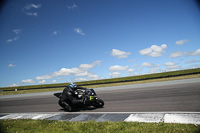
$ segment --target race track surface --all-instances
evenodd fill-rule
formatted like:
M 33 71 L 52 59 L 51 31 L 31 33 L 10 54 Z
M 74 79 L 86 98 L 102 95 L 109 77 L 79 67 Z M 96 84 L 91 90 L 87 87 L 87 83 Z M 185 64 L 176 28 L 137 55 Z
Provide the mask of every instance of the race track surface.
M 98 97 L 104 100 L 105 104 L 104 108 L 96 109 L 88 108 L 77 112 L 200 112 L 200 79 L 195 79 L 193 80 L 184 80 L 167 82 L 151 83 L 134 85 L 130 86 L 126 86 L 116 87 L 116 89 L 111 88 L 111 89 L 100 88 L 94 89 L 98 91 L 97 92 Z M 57 103 L 59 99 L 51 93 L 48 93 L 44 95 L 18 95 L 18 97 L 13 97 L 5 98 L 1 95 L 0 102 L 0 113 L 16 113 L 39 112 L 65 112 L 61 108 Z

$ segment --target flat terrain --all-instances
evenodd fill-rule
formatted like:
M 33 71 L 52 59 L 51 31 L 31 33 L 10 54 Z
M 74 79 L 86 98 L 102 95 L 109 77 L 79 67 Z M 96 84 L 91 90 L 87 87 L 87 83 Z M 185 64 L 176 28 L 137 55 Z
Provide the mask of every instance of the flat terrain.
M 166 112 L 170 111 L 175 112 L 200 112 L 200 78 L 196 79 L 184 80 L 175 81 L 159 82 L 153 83 L 139 84 L 131 86 L 128 85 L 111 88 L 96 88 L 98 96 L 105 101 L 105 107 L 98 109 L 90 109 L 80 110 L 80 112 Z M 57 103 L 58 99 L 57 97 L 50 93 L 46 93 L 45 95 L 38 94 L 20 95 L 16 97 L 10 97 L 5 98 L 1 97 L 0 102 L 0 113 L 11 113 L 34 112 L 63 112 Z

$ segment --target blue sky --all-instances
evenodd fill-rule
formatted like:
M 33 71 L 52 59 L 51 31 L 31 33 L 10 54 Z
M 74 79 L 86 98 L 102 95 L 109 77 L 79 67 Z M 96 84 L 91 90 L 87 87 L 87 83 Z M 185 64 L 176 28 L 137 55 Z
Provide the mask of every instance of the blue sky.
M 138 75 L 194 68 L 200 68 L 200 11 L 198 3 L 192 0 L 108 0 L 19 0 L 7 0 L 2 6 L 0 12 L 0 74 L 0 87 L 59 83 L 110 78 Z

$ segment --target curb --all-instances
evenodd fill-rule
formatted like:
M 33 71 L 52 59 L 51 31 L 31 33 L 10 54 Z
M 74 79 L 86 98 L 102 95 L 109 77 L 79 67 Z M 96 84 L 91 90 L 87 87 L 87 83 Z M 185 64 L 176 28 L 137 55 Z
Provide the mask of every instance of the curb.
M 16 113 L 0 114 L 0 120 L 3 119 L 26 119 L 41 120 L 45 119 L 49 120 L 68 121 L 94 121 L 98 122 L 111 121 L 117 121 L 136 122 L 155 123 L 171 123 L 190 124 L 200 124 L 200 112 L 188 113 L 165 113 L 161 112 L 155 113 L 140 113 L 116 112 L 98 112 L 90 113 L 92 112 L 78 113 L 51 113 L 47 112 L 49 113 Z

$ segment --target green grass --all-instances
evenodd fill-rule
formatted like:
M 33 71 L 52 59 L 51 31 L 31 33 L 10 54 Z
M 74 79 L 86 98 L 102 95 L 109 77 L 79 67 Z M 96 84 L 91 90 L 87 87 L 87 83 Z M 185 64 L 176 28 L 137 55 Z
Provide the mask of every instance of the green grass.
M 155 82 L 173 80 L 182 79 L 195 78 L 199 78 L 200 76 L 200 68 L 196 68 L 198 69 L 193 69 L 177 71 L 161 73 L 144 75 L 127 77 L 117 78 L 109 79 L 97 80 L 81 82 L 77 82 L 77 84 L 87 88 L 95 88 L 100 87 L 115 86 L 133 84 L 144 83 Z M 59 84 L 52 84 L 38 85 L 26 86 L 12 87 L 8 87 L 0 88 L 0 90 L 12 90 L 10 91 L 0 91 L 0 95 L 11 95 L 15 94 L 34 93 L 41 92 L 58 91 L 62 91 L 67 84 L 68 83 L 63 83 Z M 122 82 L 116 83 L 119 81 L 124 81 Z M 18 89 L 18 91 L 13 91 L 16 89 Z M 113 83 L 108 83 L 110 82 L 115 82 Z M 134 80 L 135 81 L 130 81 L 130 80 Z M 26 90 L 26 89 L 30 89 L 31 90 Z
M 115 83 L 105 84 L 93 85 L 89 85 L 83 87 L 90 88 L 107 87 L 112 86 L 118 86 L 122 85 L 137 84 L 145 83 L 156 82 L 166 81 L 175 80 L 183 79 L 196 78 L 200 78 L 200 74 L 196 74 L 192 75 L 181 76 L 175 77 L 164 78 L 154 79 L 149 80 L 135 81 L 129 82 Z M 13 91 L 6 91 L 0 92 L 0 96 L 3 95 L 11 95 L 18 94 L 35 93 L 43 92 L 58 91 L 64 91 L 62 90 L 66 87 L 61 87 L 59 88 L 51 88 L 37 89 L 25 90 L 21 89 L 23 90 Z
M 0 132 L 11 133 L 17 133 L 15 132 L 22 133 L 30 133 L 34 132 L 53 133 L 63 132 L 76 133 L 125 133 L 133 132 L 140 133 L 149 133 L 147 132 L 154 133 L 152 132 L 158 133 L 156 132 L 163 133 L 199 133 L 200 131 L 200 125 L 184 124 L 176 124 L 156 123 L 148 123 L 128 122 L 96 122 L 92 121 L 84 122 L 74 122 L 60 121 L 40 120 L 34 120 L 22 119 L 20 120 L 0 120 Z
M 133 76 L 117 78 L 108 79 L 96 80 L 87 81 L 81 82 L 77 82 L 78 85 L 85 85 L 100 84 L 104 84 L 112 82 L 128 82 L 134 80 L 134 81 L 143 80 L 156 79 L 160 78 L 164 78 L 173 77 L 179 75 L 181 76 L 191 74 L 196 73 L 200 74 L 200 68 L 195 68 L 197 69 L 180 70 L 178 71 L 166 72 L 153 74 L 141 75 L 137 76 Z M 10 87 L 1 87 L 0 90 L 6 90 L 23 89 L 30 89 L 35 88 L 33 89 L 42 88 L 51 88 L 62 87 L 67 85 L 67 83 L 60 83 L 58 84 L 52 84 L 38 85 L 26 86 Z

